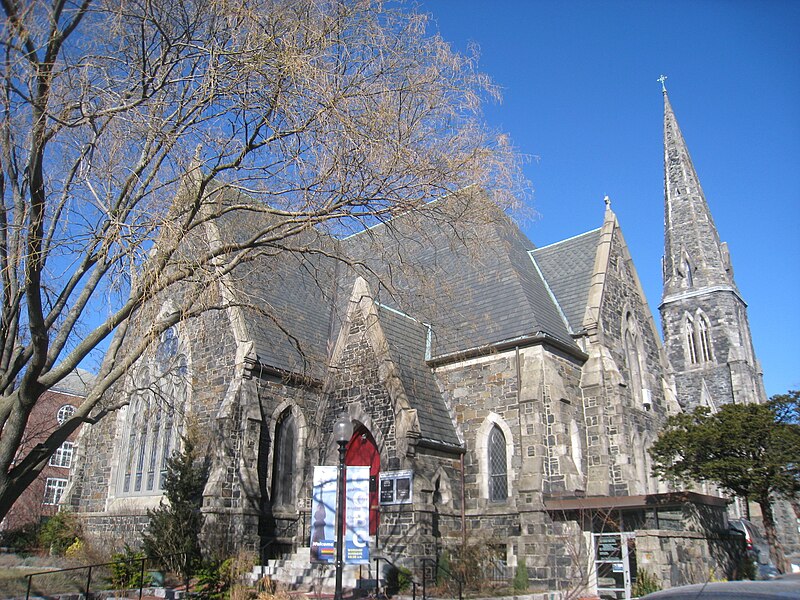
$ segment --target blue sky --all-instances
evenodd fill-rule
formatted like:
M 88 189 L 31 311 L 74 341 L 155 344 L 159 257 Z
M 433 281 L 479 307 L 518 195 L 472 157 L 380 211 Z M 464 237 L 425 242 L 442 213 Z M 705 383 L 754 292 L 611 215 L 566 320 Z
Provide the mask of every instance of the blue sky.
M 433 15 L 437 29 L 458 49 L 463 50 L 471 40 L 481 47 L 480 67 L 503 88 L 503 104 L 487 107 L 486 119 L 493 127 L 510 134 L 519 151 L 531 157 L 525 171 L 534 188 L 533 206 L 539 215 L 522 226 L 539 247 L 601 226 L 604 194 L 609 194 L 655 316 L 661 295 L 661 257 L 663 250 L 663 103 L 658 76 L 666 73 L 669 96 L 722 238 L 730 246 L 737 284 L 748 306 L 753 340 L 762 363 L 768 396 L 800 387 L 795 328 L 800 298 L 800 2 L 765 0 L 561 2 L 495 0 L 422 0 L 418 8 Z

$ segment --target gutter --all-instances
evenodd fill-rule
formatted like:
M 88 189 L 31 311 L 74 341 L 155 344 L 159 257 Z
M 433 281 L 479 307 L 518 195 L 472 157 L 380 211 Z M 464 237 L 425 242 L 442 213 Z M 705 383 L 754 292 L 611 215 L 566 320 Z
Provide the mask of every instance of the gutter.
M 463 446 L 450 444 L 443 442 L 421 438 L 416 441 L 415 446 L 435 450 L 441 451 L 461 454 L 461 455 L 465 454 L 466 450 Z
M 584 362 L 588 359 L 589 355 L 578 348 L 544 332 L 540 331 L 533 334 L 529 334 L 483 345 L 464 350 L 457 351 L 433 357 L 426 357 L 426 364 L 432 368 L 446 364 L 457 362 L 498 352 L 523 347 L 537 345 L 549 345 L 575 358 Z
M 263 363 L 257 358 L 248 357 L 244 359 L 244 364 L 250 379 L 257 374 L 260 379 L 266 376 L 271 376 L 279 378 L 285 383 L 298 384 L 316 388 L 322 388 L 324 383 L 320 380 L 310 376 L 304 375 L 267 365 Z

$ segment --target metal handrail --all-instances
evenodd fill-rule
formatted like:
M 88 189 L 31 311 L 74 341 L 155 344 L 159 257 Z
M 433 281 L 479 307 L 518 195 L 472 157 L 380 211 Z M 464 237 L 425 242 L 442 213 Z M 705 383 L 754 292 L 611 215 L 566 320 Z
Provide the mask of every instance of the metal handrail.
M 426 580 L 425 569 L 425 565 L 428 561 L 433 564 L 434 569 L 443 571 L 445 575 L 455 580 L 458 585 L 458 596 L 459 600 L 463 600 L 463 587 L 465 582 L 460 575 L 454 573 L 445 567 L 441 565 L 434 559 L 423 557 L 421 560 L 423 564 L 423 600 L 426 600 L 426 588 L 425 584 Z
M 161 555 L 151 558 L 146 557 L 131 559 L 121 559 L 108 562 L 49 570 L 32 573 L 25 576 L 28 580 L 26 590 L 26 600 L 30 600 L 30 594 L 32 586 L 32 580 L 34 576 L 88 569 L 87 578 L 84 595 L 87 600 L 90 598 L 90 590 L 92 578 L 92 569 L 99 567 L 141 562 L 139 592 L 139 599 L 141 600 L 143 592 L 144 582 L 144 573 L 146 561 L 150 560 L 153 562 L 171 557 L 183 555 L 187 553 L 175 553 L 167 555 Z

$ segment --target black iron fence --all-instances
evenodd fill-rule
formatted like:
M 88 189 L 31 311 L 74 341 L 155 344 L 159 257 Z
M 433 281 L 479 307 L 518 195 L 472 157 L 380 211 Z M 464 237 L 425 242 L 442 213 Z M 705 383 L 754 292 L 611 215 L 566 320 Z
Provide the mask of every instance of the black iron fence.
M 118 559 L 109 562 L 36 572 L 25 576 L 27 580 L 25 599 L 29 600 L 33 596 L 48 596 L 79 593 L 87 600 L 100 600 L 104 598 L 142 598 L 145 590 L 152 587 L 161 587 L 164 583 L 164 576 L 159 567 L 165 559 L 183 556 L 183 553 L 161 556 L 154 560 L 143 557 Z M 189 582 L 183 582 L 187 590 Z

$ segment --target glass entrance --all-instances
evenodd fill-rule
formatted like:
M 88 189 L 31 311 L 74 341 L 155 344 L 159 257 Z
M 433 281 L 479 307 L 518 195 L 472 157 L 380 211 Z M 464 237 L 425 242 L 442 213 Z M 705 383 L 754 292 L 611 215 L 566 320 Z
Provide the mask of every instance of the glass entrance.
M 597 582 L 597 595 L 604 600 L 631 600 L 631 578 L 632 566 L 635 562 L 635 533 L 616 533 L 610 532 L 606 533 L 593 534 L 595 554 L 595 567 Z

